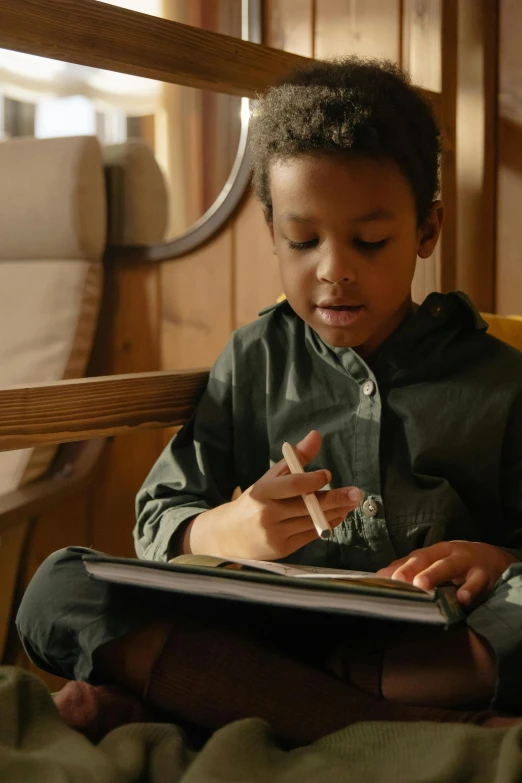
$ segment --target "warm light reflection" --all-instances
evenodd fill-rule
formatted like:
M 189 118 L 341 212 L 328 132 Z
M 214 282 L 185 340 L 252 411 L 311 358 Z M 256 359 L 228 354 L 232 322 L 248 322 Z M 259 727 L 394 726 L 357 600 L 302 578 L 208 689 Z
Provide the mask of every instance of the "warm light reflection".
M 136 76 L 93 68 L 72 66 L 68 63 L 47 58 L 4 49 L 0 49 L 0 69 L 15 74 L 18 78 L 22 77 L 48 83 L 58 79 L 61 83 L 64 79 L 86 84 L 99 92 L 122 96 L 151 97 L 160 96 L 161 85 L 155 81 Z M 103 0 L 103 2 L 137 12 L 155 16 L 162 16 L 162 0 Z M 46 93 L 54 92 L 52 83 L 46 86 Z
M 96 135 L 96 114 L 94 106 L 91 101 L 82 96 L 72 96 L 67 98 L 49 99 L 44 99 L 37 104 L 35 118 L 35 137 L 42 138 L 65 137 L 79 135 Z
M 66 63 L 42 57 L 4 49 L 0 49 L 0 67 L 18 75 L 40 80 L 49 80 L 55 77 L 66 69 Z
M 243 125 L 249 121 L 250 115 L 250 102 L 248 98 L 242 97 L 241 102 L 241 110 L 240 108 L 241 121 Z
M 107 70 L 97 69 L 88 74 L 86 81 L 91 87 L 100 92 L 109 93 L 116 95 L 132 95 L 137 97 L 144 96 L 159 96 L 162 88 L 161 83 L 157 81 L 127 74 Z
M 103 2 L 137 12 L 160 17 L 162 17 L 161 0 L 101 0 Z

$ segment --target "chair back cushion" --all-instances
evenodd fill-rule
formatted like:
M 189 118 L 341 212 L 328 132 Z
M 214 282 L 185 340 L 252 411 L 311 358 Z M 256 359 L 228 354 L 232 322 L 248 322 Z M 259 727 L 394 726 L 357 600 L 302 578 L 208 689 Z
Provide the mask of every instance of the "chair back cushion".
M 159 243 L 164 239 L 168 217 L 168 193 L 165 177 L 152 151 L 145 143 L 138 140 L 132 140 L 120 144 L 104 146 L 103 153 L 107 183 L 109 214 L 108 236 L 107 243 L 111 246 L 141 246 Z
M 92 136 L 53 139 L 22 139 L 0 143 L 0 334 L 0 386 L 54 381 L 83 376 L 89 359 L 101 300 L 102 286 L 102 259 L 106 234 L 106 204 L 102 157 L 98 142 Z M 0 494 L 15 489 L 43 474 L 50 466 L 56 446 L 0 453 Z

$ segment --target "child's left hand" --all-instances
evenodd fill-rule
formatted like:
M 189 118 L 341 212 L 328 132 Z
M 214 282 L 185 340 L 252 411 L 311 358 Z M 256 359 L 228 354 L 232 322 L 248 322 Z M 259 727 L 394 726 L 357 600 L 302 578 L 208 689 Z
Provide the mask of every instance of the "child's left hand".
M 397 560 L 377 572 L 380 577 L 389 577 L 412 583 L 418 587 L 429 590 L 443 583 L 452 582 L 460 587 L 457 593 L 457 598 L 461 604 L 469 606 L 486 597 L 502 573 L 513 563 L 518 561 L 515 556 L 497 547 L 484 543 L 461 541 L 445 541 L 414 551 L 407 556 Z

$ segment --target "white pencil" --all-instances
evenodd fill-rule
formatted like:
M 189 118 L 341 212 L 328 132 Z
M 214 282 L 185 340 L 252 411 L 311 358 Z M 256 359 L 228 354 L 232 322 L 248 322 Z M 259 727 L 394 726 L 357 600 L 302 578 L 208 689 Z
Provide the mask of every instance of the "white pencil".
M 302 495 L 304 502 L 320 538 L 327 539 L 331 536 L 332 531 L 321 507 L 318 499 L 314 493 Z M 282 446 L 283 455 L 289 469 L 292 474 L 304 473 L 305 472 L 297 455 L 290 443 L 284 442 Z

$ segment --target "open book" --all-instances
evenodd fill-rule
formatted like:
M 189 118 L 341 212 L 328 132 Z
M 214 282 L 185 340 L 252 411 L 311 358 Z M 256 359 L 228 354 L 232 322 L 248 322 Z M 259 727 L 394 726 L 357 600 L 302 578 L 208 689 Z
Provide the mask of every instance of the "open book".
M 427 591 L 404 582 L 380 577 L 373 573 L 252 560 L 230 559 L 225 560 L 208 556 L 183 555 L 168 563 L 132 559 L 114 558 L 95 554 L 83 556 L 84 565 L 90 576 L 96 579 L 143 587 L 207 596 L 212 600 L 225 599 L 291 607 L 299 609 L 447 625 L 463 620 L 464 614 L 455 597 L 455 588 L 451 586 Z

